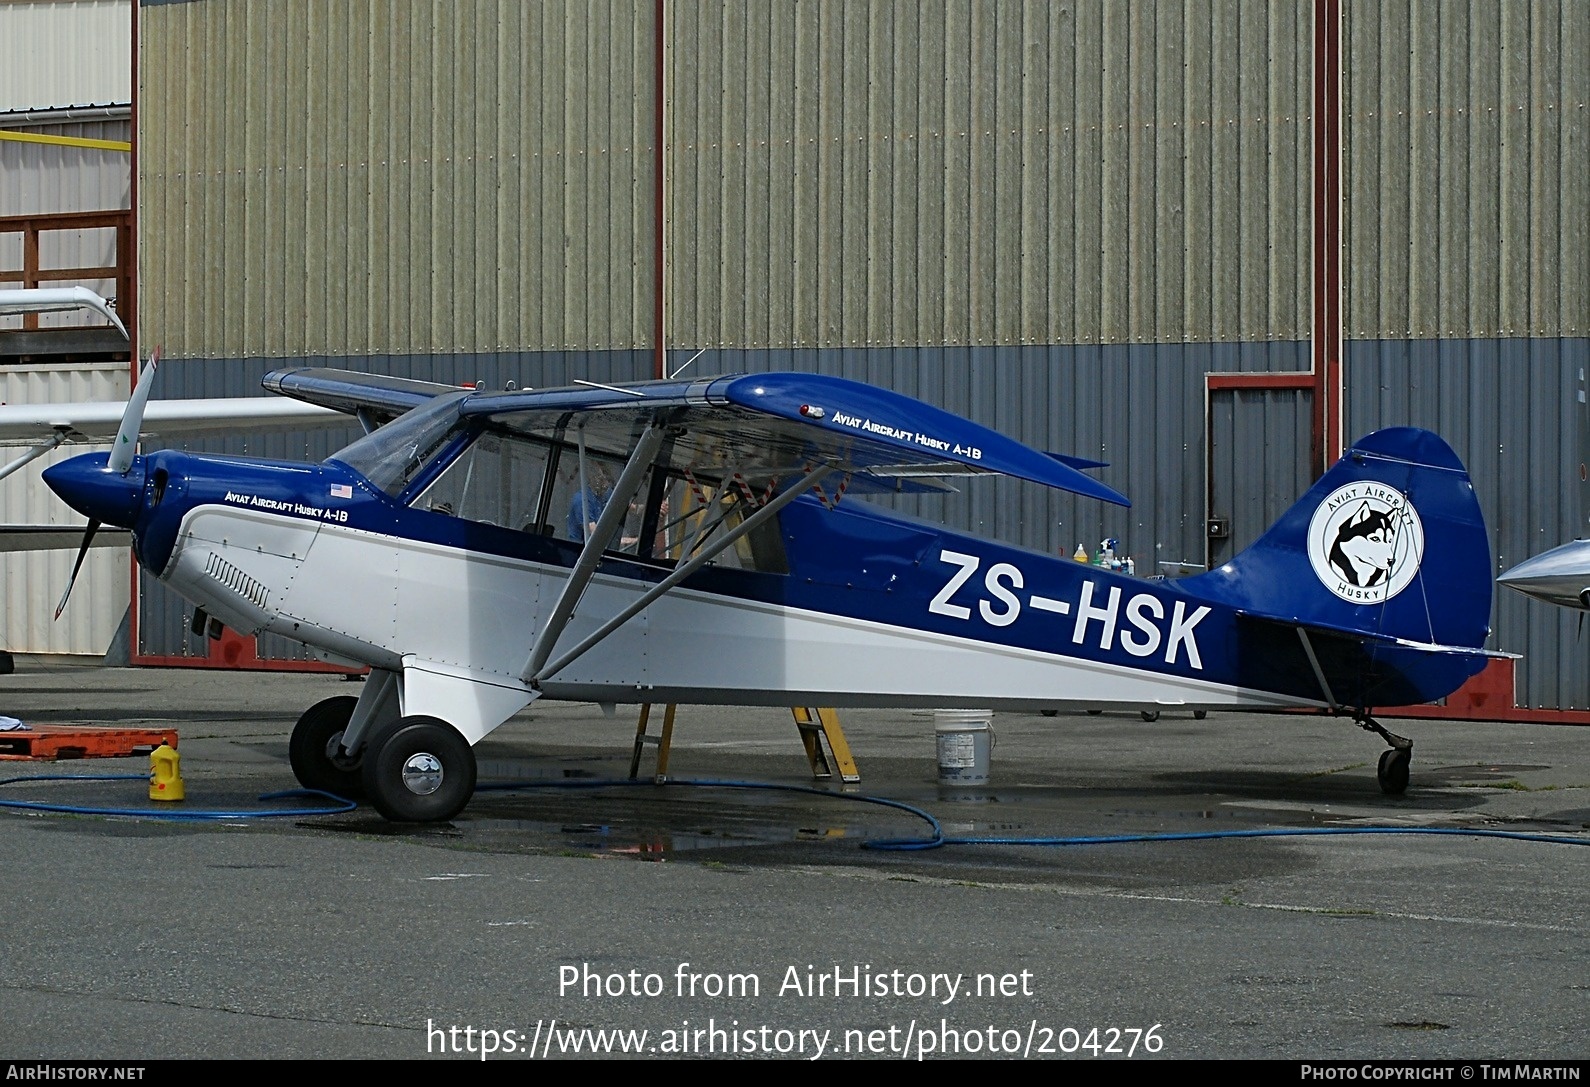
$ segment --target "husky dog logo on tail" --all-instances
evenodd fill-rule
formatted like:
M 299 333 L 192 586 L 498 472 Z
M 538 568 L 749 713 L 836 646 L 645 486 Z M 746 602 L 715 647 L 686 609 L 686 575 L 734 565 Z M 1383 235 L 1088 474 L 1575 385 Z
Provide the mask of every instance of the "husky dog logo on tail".
M 1356 586 L 1374 586 L 1391 572 L 1395 559 L 1396 524 L 1387 511 L 1373 509 L 1366 500 L 1349 519 L 1339 526 L 1327 557 L 1330 563 L 1349 584 Z
M 1424 538 L 1418 514 L 1402 494 L 1381 484 L 1359 483 L 1340 488 L 1321 503 L 1311 520 L 1308 536 L 1308 552 L 1315 572 L 1322 584 L 1342 599 L 1357 603 L 1377 603 L 1395 596 L 1412 581 L 1423 556 Z

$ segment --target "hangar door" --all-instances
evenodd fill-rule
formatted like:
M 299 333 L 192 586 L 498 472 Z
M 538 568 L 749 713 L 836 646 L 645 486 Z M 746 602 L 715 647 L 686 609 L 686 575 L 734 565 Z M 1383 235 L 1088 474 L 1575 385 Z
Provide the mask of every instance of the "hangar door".
M 1311 462 L 1312 390 L 1304 388 L 1210 388 L 1207 398 L 1208 499 L 1206 508 L 1207 566 L 1213 570 L 1257 540 L 1311 485 L 1315 477 Z

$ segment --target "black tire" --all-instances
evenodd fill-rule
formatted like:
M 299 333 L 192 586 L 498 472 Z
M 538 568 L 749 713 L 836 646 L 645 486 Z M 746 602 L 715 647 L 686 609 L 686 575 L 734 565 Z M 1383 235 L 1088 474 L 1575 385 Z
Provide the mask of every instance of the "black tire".
M 1197 720 L 1204 720 L 1207 716 L 1207 711 L 1200 709 L 1193 711 L 1193 717 Z
M 1089 709 L 1086 711 L 1088 715 L 1097 716 L 1104 712 L 1100 709 Z
M 360 799 L 364 795 L 360 756 L 349 757 L 340 752 L 342 736 L 353 714 L 358 699 L 350 696 L 340 696 L 322 700 L 304 712 L 296 723 L 289 740 L 289 759 L 294 775 L 304 788 L 319 790 L 352 800 Z
M 1157 710 L 1145 710 L 1140 711 L 1143 722 L 1153 722 L 1158 720 L 1161 712 Z
M 456 729 L 435 717 L 414 716 L 401 718 L 380 729 L 367 743 L 363 765 L 363 783 L 366 796 L 384 817 L 395 822 L 445 822 L 457 816 L 471 799 L 476 783 L 476 761 L 471 747 Z
M 1395 796 L 1405 793 L 1410 778 L 1411 748 L 1392 748 L 1383 752 L 1379 761 L 1377 776 L 1380 787 L 1385 794 Z
M 1040 710 L 1042 716 L 1050 718 L 1057 717 L 1059 711 L 1055 709 L 1046 709 L 1041 711 Z

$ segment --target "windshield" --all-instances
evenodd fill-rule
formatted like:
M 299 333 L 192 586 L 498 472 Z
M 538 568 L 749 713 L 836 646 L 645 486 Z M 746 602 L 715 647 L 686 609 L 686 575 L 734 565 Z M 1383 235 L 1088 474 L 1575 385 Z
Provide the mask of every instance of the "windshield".
M 457 404 L 472 390 L 462 390 L 440 396 L 353 442 L 330 458 L 352 468 L 388 494 L 397 495 L 448 442 L 451 437 L 465 426 L 459 414 Z

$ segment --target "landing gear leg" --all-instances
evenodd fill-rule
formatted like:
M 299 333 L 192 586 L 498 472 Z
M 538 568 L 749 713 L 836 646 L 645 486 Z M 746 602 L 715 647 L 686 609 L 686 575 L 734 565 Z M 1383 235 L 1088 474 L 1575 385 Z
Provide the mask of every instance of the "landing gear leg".
M 1377 777 L 1380 788 L 1387 795 L 1402 795 L 1408 786 L 1413 740 L 1389 732 L 1366 712 L 1358 720 L 1360 727 L 1378 734 L 1391 748 L 1382 753 L 1378 764 Z

